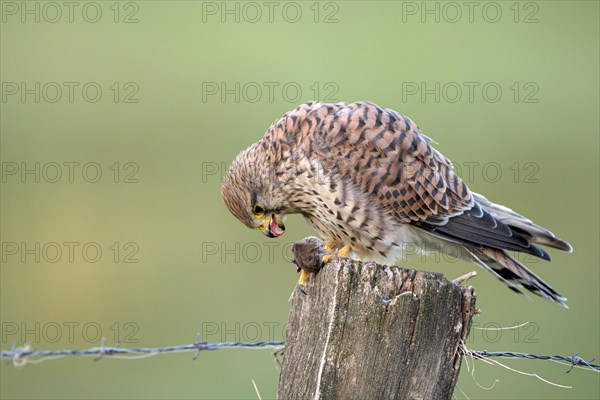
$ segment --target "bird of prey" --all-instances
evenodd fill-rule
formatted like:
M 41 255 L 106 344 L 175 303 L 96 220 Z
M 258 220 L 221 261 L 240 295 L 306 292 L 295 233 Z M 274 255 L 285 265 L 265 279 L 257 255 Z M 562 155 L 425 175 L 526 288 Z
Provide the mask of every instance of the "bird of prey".
M 388 263 L 393 262 L 412 244 L 424 252 L 454 248 L 462 259 L 476 263 L 493 274 L 516 293 L 524 289 L 565 306 L 565 298 L 506 251 L 527 253 L 549 261 L 551 257 L 540 245 L 571 252 L 571 245 L 521 215 L 474 192 L 454 173 L 451 161 L 431 146 L 432 141 L 408 117 L 369 102 L 341 103 L 308 102 L 286 113 L 272 125 L 261 139 L 239 154 L 226 174 L 222 188 L 222 197 L 230 212 L 249 228 L 257 228 L 270 238 L 284 234 L 284 216 L 291 214 L 301 214 L 338 256 L 353 255 L 362 259 Z M 301 288 L 309 275 L 303 271 L 300 280 Z

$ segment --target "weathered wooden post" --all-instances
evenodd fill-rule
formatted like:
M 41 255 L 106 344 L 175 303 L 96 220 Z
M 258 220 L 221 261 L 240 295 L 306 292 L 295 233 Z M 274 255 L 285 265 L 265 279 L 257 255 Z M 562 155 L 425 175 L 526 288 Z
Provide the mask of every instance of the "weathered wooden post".
M 475 308 L 475 289 L 447 281 L 441 274 L 359 262 L 346 259 L 335 259 L 310 280 L 306 295 L 298 290 L 294 294 L 289 318 L 278 392 L 278 399 L 451 399 L 460 368 L 462 356 L 459 347 L 461 340 L 466 342 Z

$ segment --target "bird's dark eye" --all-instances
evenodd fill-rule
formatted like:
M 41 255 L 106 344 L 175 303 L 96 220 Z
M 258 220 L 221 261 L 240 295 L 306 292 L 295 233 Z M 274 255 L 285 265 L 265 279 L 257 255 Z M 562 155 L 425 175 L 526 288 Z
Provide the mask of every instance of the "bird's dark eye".
M 256 216 L 259 217 L 265 214 L 265 209 L 261 204 L 257 203 L 256 203 L 253 208 L 253 211 Z

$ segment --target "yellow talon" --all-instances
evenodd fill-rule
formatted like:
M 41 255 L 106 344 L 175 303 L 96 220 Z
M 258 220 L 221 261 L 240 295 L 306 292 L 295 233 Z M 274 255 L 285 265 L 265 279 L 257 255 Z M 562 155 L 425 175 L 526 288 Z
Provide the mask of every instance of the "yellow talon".
M 306 270 L 301 270 L 301 275 L 299 280 L 298 285 L 299 288 L 302 293 L 306 294 L 305 287 L 306 289 L 306 284 L 309 278 L 310 273 L 305 271 Z
M 304 286 L 308 280 L 310 274 L 307 272 L 303 270 L 301 270 L 301 275 L 299 281 L 299 285 Z
M 325 264 L 329 262 L 332 258 L 334 258 L 335 255 L 333 254 L 329 254 L 322 257 L 322 262 Z

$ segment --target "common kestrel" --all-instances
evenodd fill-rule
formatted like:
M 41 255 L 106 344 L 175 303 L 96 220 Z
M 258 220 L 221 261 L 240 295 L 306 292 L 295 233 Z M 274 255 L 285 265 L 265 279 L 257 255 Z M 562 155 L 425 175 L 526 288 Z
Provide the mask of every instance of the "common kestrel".
M 263 138 L 238 155 L 226 175 L 222 189 L 224 202 L 232 214 L 250 228 L 257 228 L 270 238 L 284 234 L 284 217 L 289 214 L 300 213 L 338 255 L 344 256 L 351 253 L 365 260 L 392 263 L 412 244 L 425 252 L 451 249 L 461 258 L 476 263 L 493 274 L 511 289 L 521 294 L 521 287 L 563 305 L 566 299 L 506 251 L 522 252 L 550 261 L 550 255 L 537 245 L 542 245 L 571 252 L 571 245 L 526 218 L 471 191 L 453 171 L 452 162 L 431 146 L 431 139 L 421 133 L 413 121 L 397 112 L 366 102 L 328 104 L 308 102 L 285 114 L 269 128 Z M 307 275 L 304 271 L 299 282 L 304 285 Z

